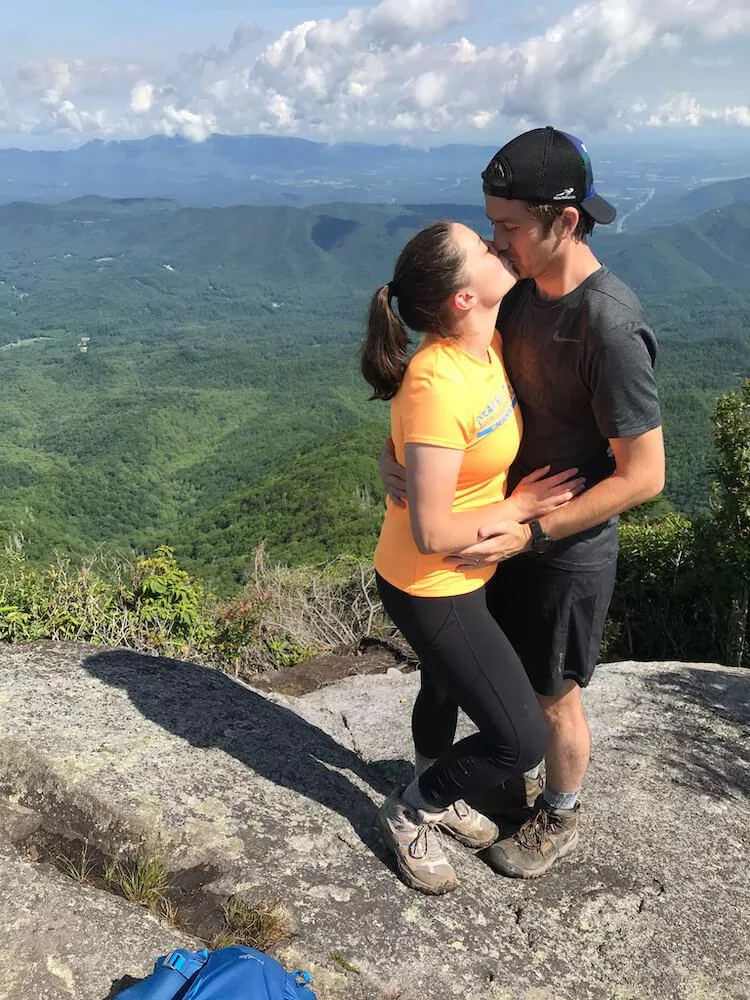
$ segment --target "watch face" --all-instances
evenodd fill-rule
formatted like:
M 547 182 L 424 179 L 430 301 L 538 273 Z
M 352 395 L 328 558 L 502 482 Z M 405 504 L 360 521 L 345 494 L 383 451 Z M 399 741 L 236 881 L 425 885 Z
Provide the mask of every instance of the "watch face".
M 535 552 L 542 553 L 546 552 L 551 548 L 555 541 L 549 536 L 544 534 L 533 541 L 533 548 Z
M 541 553 L 548 551 L 554 543 L 554 539 L 546 533 L 538 521 L 534 519 L 530 524 L 532 535 L 532 549 L 534 552 Z

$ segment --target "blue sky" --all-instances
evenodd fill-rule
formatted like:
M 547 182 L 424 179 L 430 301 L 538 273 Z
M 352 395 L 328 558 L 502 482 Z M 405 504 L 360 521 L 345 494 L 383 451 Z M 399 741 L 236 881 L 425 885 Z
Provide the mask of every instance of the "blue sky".
M 293 0 L 274 0 L 273 4 L 232 0 L 132 0 L 126 4 L 103 2 L 99 0 L 67 0 L 64 16 L 60 16 L 60 0 L 25 0 L 13 4 L 3 15 L 5 30 L 0 40 L 0 59 L 75 58 L 188 52 L 211 44 L 224 45 L 240 21 L 247 18 L 263 26 L 267 39 L 310 19 L 337 18 L 353 6 L 372 8 L 372 3 L 355 4 L 347 0 L 325 4 L 301 4 Z M 476 3 L 467 24 L 468 31 L 480 30 L 490 40 L 513 40 L 522 37 L 529 20 L 542 10 L 542 4 L 531 4 L 527 15 L 508 12 L 505 5 L 497 3 Z M 563 11 L 574 5 L 557 0 L 543 5 L 544 12 Z
M 67 0 L 62 17 L 60 0 L 24 0 L 13 4 L 3 15 L 6 30 L 0 40 L 0 53 L 5 61 L 8 57 L 43 58 L 87 58 L 107 55 L 112 56 L 175 53 L 194 50 L 210 44 L 225 44 L 240 21 L 249 18 L 263 24 L 270 33 L 279 32 L 311 17 L 336 17 L 350 5 L 346 3 L 323 5 L 303 5 L 285 0 L 274 0 L 273 5 L 232 0 L 131 0 L 127 3 L 113 3 L 100 0 Z
M 131 0 L 127 3 L 85 0 L 21 0 L 4 11 L 0 43 L 0 144 L 66 146 L 95 138 L 135 138 L 154 133 L 181 134 L 198 142 L 211 132 L 296 134 L 326 139 L 363 138 L 398 141 L 488 141 L 488 135 L 519 125 L 553 123 L 588 133 L 622 134 L 633 130 L 724 129 L 750 135 L 750 72 L 745 55 L 750 41 L 750 0 L 588 0 L 555 0 L 514 7 L 487 0 L 382 0 L 378 3 L 299 4 L 293 0 L 276 0 L 272 5 L 228 0 Z

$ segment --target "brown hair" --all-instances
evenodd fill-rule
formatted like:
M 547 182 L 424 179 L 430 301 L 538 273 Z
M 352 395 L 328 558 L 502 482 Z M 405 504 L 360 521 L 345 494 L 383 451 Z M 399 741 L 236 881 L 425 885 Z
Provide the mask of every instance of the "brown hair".
M 452 319 L 450 308 L 450 298 L 465 282 L 464 269 L 465 256 L 453 240 L 451 222 L 441 221 L 422 230 L 409 241 L 399 255 L 391 282 L 377 290 L 371 301 L 366 335 L 361 354 L 361 372 L 373 390 L 372 399 L 392 399 L 401 384 L 408 364 L 408 339 L 407 327 L 421 333 L 429 332 L 444 337 L 451 337 Z M 392 300 L 395 296 L 398 302 L 398 314 L 394 311 Z
M 567 205 L 561 205 L 546 203 L 539 204 L 535 203 L 528 203 L 529 213 L 543 225 L 544 237 L 548 235 L 555 221 L 561 217 Z M 572 207 L 578 208 L 579 220 L 571 235 L 576 242 L 586 242 L 594 227 L 594 220 L 577 204 Z

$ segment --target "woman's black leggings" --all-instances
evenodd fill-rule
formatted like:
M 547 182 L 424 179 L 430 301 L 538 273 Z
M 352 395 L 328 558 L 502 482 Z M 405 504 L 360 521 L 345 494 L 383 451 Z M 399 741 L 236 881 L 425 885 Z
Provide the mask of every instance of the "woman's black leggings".
M 412 732 L 417 753 L 438 761 L 421 775 L 419 783 L 423 798 L 440 811 L 457 800 L 500 785 L 509 775 L 533 768 L 544 756 L 547 734 L 544 718 L 521 661 L 487 607 L 485 588 L 457 597 L 415 597 L 397 589 L 378 575 L 376 580 L 384 608 L 421 659 L 421 688 L 412 713 Z M 454 743 L 459 706 L 475 724 L 479 732 Z

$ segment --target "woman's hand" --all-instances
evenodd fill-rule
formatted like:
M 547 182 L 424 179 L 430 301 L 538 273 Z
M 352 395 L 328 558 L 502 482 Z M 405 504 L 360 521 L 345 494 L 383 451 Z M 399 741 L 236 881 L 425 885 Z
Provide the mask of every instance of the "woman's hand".
M 393 442 L 389 437 L 379 457 L 379 468 L 382 482 L 387 494 L 395 505 L 402 508 L 406 506 L 406 498 L 407 494 L 405 473 L 405 469 L 396 460 Z
M 511 498 L 519 513 L 518 521 L 526 521 L 544 516 L 568 502 L 583 491 L 585 487 L 585 478 L 576 476 L 578 468 L 571 468 L 554 475 L 547 475 L 551 466 L 547 465 L 530 473 L 521 480 L 511 494 Z

